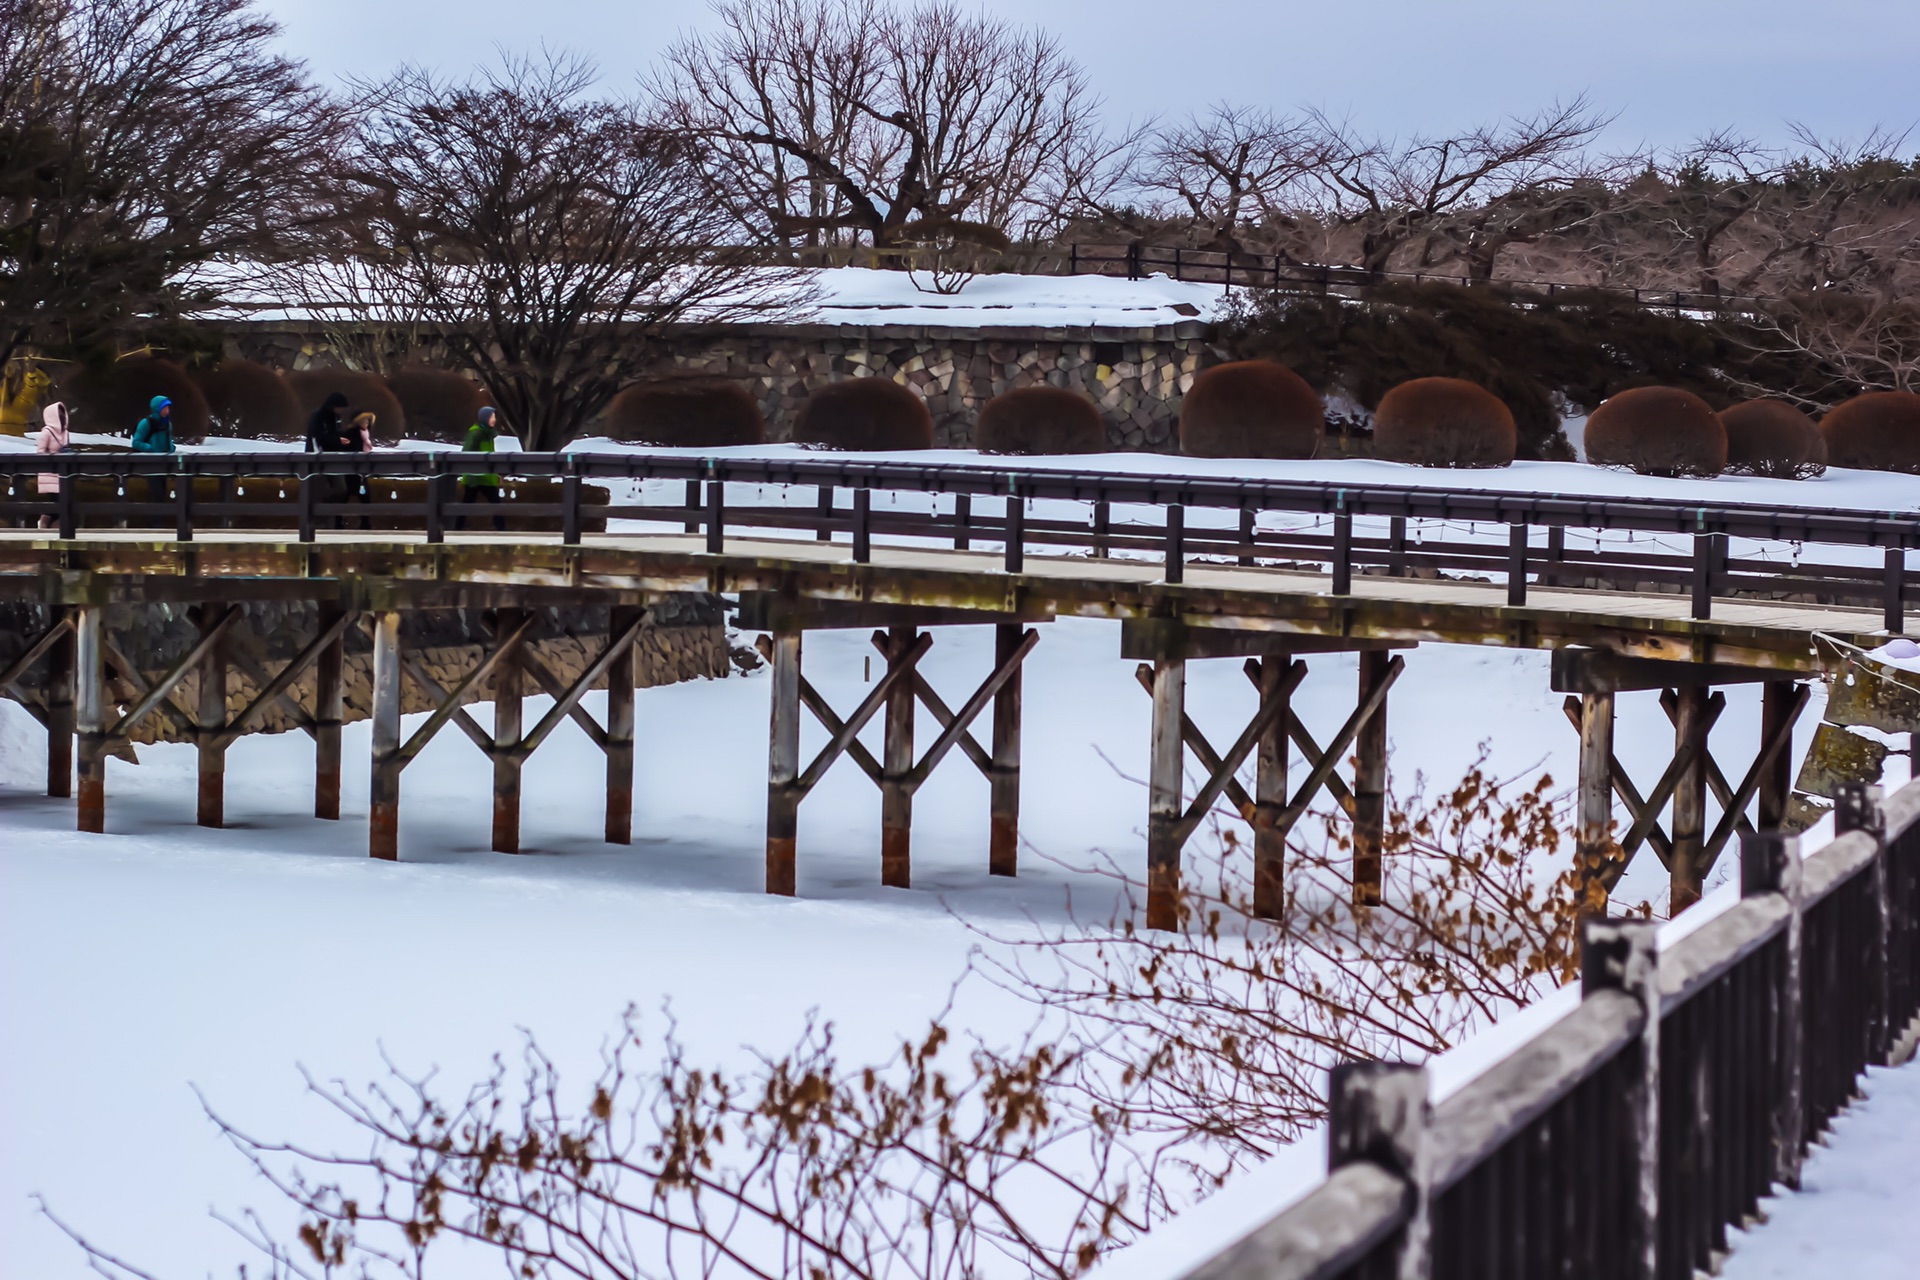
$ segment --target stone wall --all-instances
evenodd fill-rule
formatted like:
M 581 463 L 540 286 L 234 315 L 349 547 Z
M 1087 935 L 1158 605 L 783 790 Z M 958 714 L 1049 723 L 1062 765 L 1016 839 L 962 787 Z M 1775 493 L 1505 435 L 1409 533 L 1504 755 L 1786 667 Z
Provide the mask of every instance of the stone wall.
M 638 636 L 632 651 L 634 683 L 641 688 L 728 675 L 730 664 L 721 601 L 703 595 L 656 601 L 649 624 Z M 402 646 L 443 689 L 457 685 L 484 658 L 486 630 L 479 610 L 432 610 L 403 614 Z M 151 681 L 191 650 L 198 632 L 181 605 L 111 606 L 103 623 L 108 641 Z M 608 619 L 606 608 L 538 609 L 526 644 L 536 658 L 564 685 L 572 685 L 604 648 Z M 230 636 L 230 647 L 253 659 L 269 679 L 314 636 L 318 620 L 313 604 L 254 603 Z M 372 645 L 361 629 L 347 632 L 343 670 L 344 719 L 350 722 L 367 718 L 371 711 Z M 13 659 L 49 623 L 45 608 L 37 604 L 0 603 L 0 668 Z M 145 717 L 129 736 L 134 744 L 188 740 L 183 726 L 162 708 Z M 231 664 L 225 700 L 231 717 L 253 702 L 262 685 L 240 660 Z M 187 718 L 198 704 L 199 670 L 193 671 L 176 687 L 168 700 Z M 284 706 L 277 705 L 260 716 L 255 732 L 279 733 L 299 728 Z M 409 678 L 402 685 L 403 711 L 410 713 L 433 710 L 428 694 Z M 310 666 L 289 691 L 296 704 L 311 711 L 316 677 Z M 111 695 L 122 713 L 138 695 L 110 672 Z M 37 695 L 43 666 L 21 683 L 29 696 Z M 491 680 L 481 683 L 474 701 L 489 701 L 492 696 Z M 525 689 L 538 695 L 530 678 Z
M 1083 391 L 1102 408 L 1115 449 L 1173 451 L 1180 403 L 1198 370 L 1224 359 L 1199 321 L 1148 328 L 946 328 L 927 326 L 734 326 L 678 329 L 660 338 L 657 371 L 726 376 L 754 387 L 775 441 L 789 438 L 796 413 L 812 387 L 857 377 L 879 376 L 911 387 L 927 400 L 938 446 L 967 447 L 979 407 L 996 394 L 1015 387 L 1044 383 Z M 320 326 L 254 321 L 231 327 L 228 348 L 235 354 L 283 368 L 325 367 L 336 360 Z

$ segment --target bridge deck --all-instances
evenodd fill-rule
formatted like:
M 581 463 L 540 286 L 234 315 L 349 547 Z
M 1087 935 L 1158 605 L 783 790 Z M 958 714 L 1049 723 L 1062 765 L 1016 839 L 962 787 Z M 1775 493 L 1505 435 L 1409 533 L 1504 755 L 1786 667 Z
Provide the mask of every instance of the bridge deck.
M 1520 648 L 1594 647 L 1639 656 L 1811 672 L 1826 665 L 1812 638 L 1822 632 L 1861 642 L 1883 621 L 1874 610 L 1746 599 L 1715 599 L 1711 619 L 1694 619 L 1686 595 L 1531 586 L 1525 606 L 1507 605 L 1505 583 L 1360 575 L 1344 597 L 1329 594 L 1327 575 L 1291 569 L 1190 562 L 1183 583 L 1167 584 L 1162 565 L 1153 560 L 1029 554 L 1019 574 L 1006 573 L 999 553 L 877 544 L 868 563 L 852 563 L 846 543 L 737 537 L 716 557 L 697 534 L 655 533 L 588 535 L 577 547 L 511 533 L 449 533 L 440 544 L 410 533 L 322 532 L 309 544 L 280 531 L 205 531 L 186 544 L 146 530 L 91 531 L 65 543 L 31 530 L 0 531 L 0 592 L 41 595 L 46 575 L 66 575 L 69 602 L 106 598 L 240 598 L 262 594 L 391 601 L 417 607 L 456 595 L 467 602 L 487 594 L 518 601 L 569 593 L 613 597 L 662 591 L 775 592 L 797 599 L 948 608 L 1033 617 L 1163 618 L 1193 625 L 1325 637 L 1447 642 Z

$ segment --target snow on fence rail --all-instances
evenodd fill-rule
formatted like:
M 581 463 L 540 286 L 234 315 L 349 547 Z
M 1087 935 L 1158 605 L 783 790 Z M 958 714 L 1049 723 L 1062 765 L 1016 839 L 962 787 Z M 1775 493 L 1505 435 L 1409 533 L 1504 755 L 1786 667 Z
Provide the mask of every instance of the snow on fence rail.
M 1865 1068 L 1909 1053 L 1920 1026 L 1920 782 L 1881 802 L 1878 788 L 1849 786 L 1836 809 L 1838 837 L 1803 862 L 1795 838 L 1760 832 L 1742 841 L 1739 903 L 1667 946 L 1652 922 L 1592 920 L 1586 924 L 1579 1007 L 1437 1104 L 1430 1104 L 1426 1068 L 1382 1063 L 1346 1064 L 1331 1073 L 1327 1179 L 1284 1211 L 1183 1273 L 1180 1280 L 1366 1280 L 1428 1276 L 1432 1280 L 1530 1280 L 1561 1274 L 1607 1280 L 1687 1280 L 1728 1250 L 1727 1227 L 1746 1222 L 1775 1183 L 1795 1187 L 1808 1145 L 1849 1101 Z
M 1000 546 L 1009 572 L 1019 572 L 1027 548 L 1162 558 L 1167 582 L 1179 583 L 1188 559 L 1204 557 L 1246 565 L 1277 559 L 1326 565 L 1334 595 L 1350 594 L 1354 572 L 1475 571 L 1505 577 L 1509 605 L 1525 605 L 1529 580 L 1560 587 L 1602 577 L 1609 587 L 1691 590 L 1693 617 L 1709 618 L 1714 597 L 1814 595 L 1829 603 L 1881 604 L 1888 631 L 1904 632 L 1904 609 L 1920 581 L 1906 566 L 1905 549 L 1920 545 L 1920 521 L 1910 513 L 1684 502 L 1651 498 L 1107 472 L 1049 466 L 936 464 L 815 458 L 581 453 L 468 454 L 439 452 L 359 454 L 260 453 L 0 455 L 0 521 L 55 520 L 64 539 L 89 522 L 171 521 L 179 540 L 241 520 L 287 523 L 309 542 L 323 520 L 375 518 L 423 530 L 429 542 L 441 541 L 449 521 L 499 514 L 491 504 L 456 502 L 452 485 L 464 472 L 507 472 L 517 478 L 516 515 L 550 521 L 564 543 L 577 543 L 587 522 L 607 519 L 663 523 L 706 534 L 707 550 L 719 555 L 729 532 L 848 538 L 855 562 L 870 559 L 874 536 Z M 1881 568 L 1731 557 L 1733 538 L 1885 550 Z M 1621 546 L 1568 547 L 1567 529 L 1690 534 L 1691 555 L 1638 552 Z M 589 502 L 586 481 L 685 481 L 684 504 Z M 425 479 L 424 500 L 369 504 L 345 501 L 346 477 Z M 815 490 L 812 505 L 729 503 L 728 485 Z M 141 502 L 118 492 L 89 494 L 81 482 L 89 478 L 158 481 L 160 497 Z M 1269 510 L 1328 517 L 1328 530 L 1258 529 L 1255 518 Z M 875 491 L 948 497 L 948 508 L 873 510 Z M 248 478 L 285 479 L 297 485 L 293 503 L 264 501 L 243 491 Z M 1028 518 L 1035 502 L 1087 504 L 1088 519 Z M 1409 545 L 1409 520 L 1446 522 L 1439 535 Z M 1505 546 L 1458 528 L 1462 524 L 1505 526 Z M 31 475 L 59 476 L 58 494 L 28 493 Z M 1373 537 L 1356 531 L 1356 517 L 1384 524 Z M 976 497 L 998 499 L 999 514 L 972 508 Z M 551 486 L 544 503 L 533 481 Z M 205 498 L 195 480 L 217 486 Z

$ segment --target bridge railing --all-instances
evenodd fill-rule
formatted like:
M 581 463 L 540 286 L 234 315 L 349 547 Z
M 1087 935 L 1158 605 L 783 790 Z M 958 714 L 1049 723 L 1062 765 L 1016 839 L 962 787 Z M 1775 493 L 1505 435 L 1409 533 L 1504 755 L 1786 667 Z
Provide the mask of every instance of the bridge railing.
M 1354 1063 L 1334 1070 L 1330 1088 L 1329 1176 L 1297 1203 L 1186 1272 L 1181 1280 L 1357 1280 L 1418 1275 L 1440 1280 L 1526 1280 L 1563 1275 L 1604 1280 L 1688 1280 L 1728 1250 L 1728 1228 L 1752 1220 L 1773 1185 L 1796 1186 L 1804 1152 L 1853 1095 L 1864 1069 L 1910 1051 L 1920 1016 L 1920 786 L 1913 783 L 1881 805 L 1877 788 L 1851 787 L 1837 806 L 1839 836 L 1803 862 L 1795 839 L 1765 832 L 1743 841 L 1739 901 L 1694 929 L 1623 921 L 1587 922 L 1580 1005 L 1442 1101 L 1430 1104 L 1424 1067 Z
M 455 453 L 302 454 L 266 453 L 0 455 L 0 522 L 30 525 L 45 517 L 64 539 L 101 524 L 159 524 L 184 542 L 203 529 L 280 526 L 311 542 L 323 528 L 364 524 L 420 531 L 432 543 L 463 522 L 499 515 L 496 506 L 463 498 L 457 481 L 468 473 L 507 474 L 517 519 L 548 522 L 548 532 L 571 544 L 607 519 L 666 525 L 705 535 L 708 550 L 720 552 L 729 536 L 774 534 L 848 543 L 855 562 L 870 560 L 876 537 L 1002 551 L 1008 571 L 1020 572 L 1027 550 L 1159 559 L 1168 582 L 1181 582 L 1188 562 L 1308 565 L 1329 573 L 1332 594 L 1349 594 L 1355 575 L 1483 574 L 1506 581 L 1508 603 L 1525 604 L 1529 582 L 1572 587 L 1597 578 L 1611 588 L 1690 592 L 1695 617 L 1709 617 L 1715 596 L 1795 596 L 1882 608 L 1888 630 L 1897 631 L 1920 576 L 1907 570 L 1905 550 L 1920 543 L 1920 520 L 1913 514 L 1550 493 L 1121 473 L 1042 466 L 855 461 L 825 457 L 705 458 L 687 454 Z M 1810 563 L 1731 553 L 1732 540 L 1883 550 L 1880 564 Z M 681 482 L 684 500 L 616 501 L 586 486 L 620 480 Z M 418 500 L 350 502 L 357 480 L 421 480 Z M 1685 549 L 1612 544 L 1569 545 L 1567 531 L 1669 535 Z M 1081 504 L 1084 518 L 1028 515 L 1034 502 Z M 729 501 L 728 486 L 778 490 L 773 503 Z M 877 493 L 932 495 L 936 501 L 905 507 L 874 504 Z M 1261 513 L 1310 517 L 1290 528 L 1258 527 Z M 44 473 L 58 477 L 59 492 L 41 496 L 34 481 Z M 272 502 L 248 485 L 277 481 Z

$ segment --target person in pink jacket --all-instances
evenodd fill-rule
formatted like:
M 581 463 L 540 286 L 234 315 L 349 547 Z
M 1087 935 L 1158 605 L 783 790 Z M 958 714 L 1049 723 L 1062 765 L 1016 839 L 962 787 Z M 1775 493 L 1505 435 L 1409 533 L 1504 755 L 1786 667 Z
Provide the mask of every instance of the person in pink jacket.
M 70 416 L 67 406 L 61 402 L 54 402 L 43 409 L 43 426 L 36 441 L 36 453 L 43 455 L 71 453 L 73 449 L 70 438 Z M 42 495 L 58 495 L 60 487 L 59 477 L 51 472 L 43 472 L 37 478 L 37 490 Z M 39 529 L 52 528 L 53 517 L 43 514 L 39 519 Z

